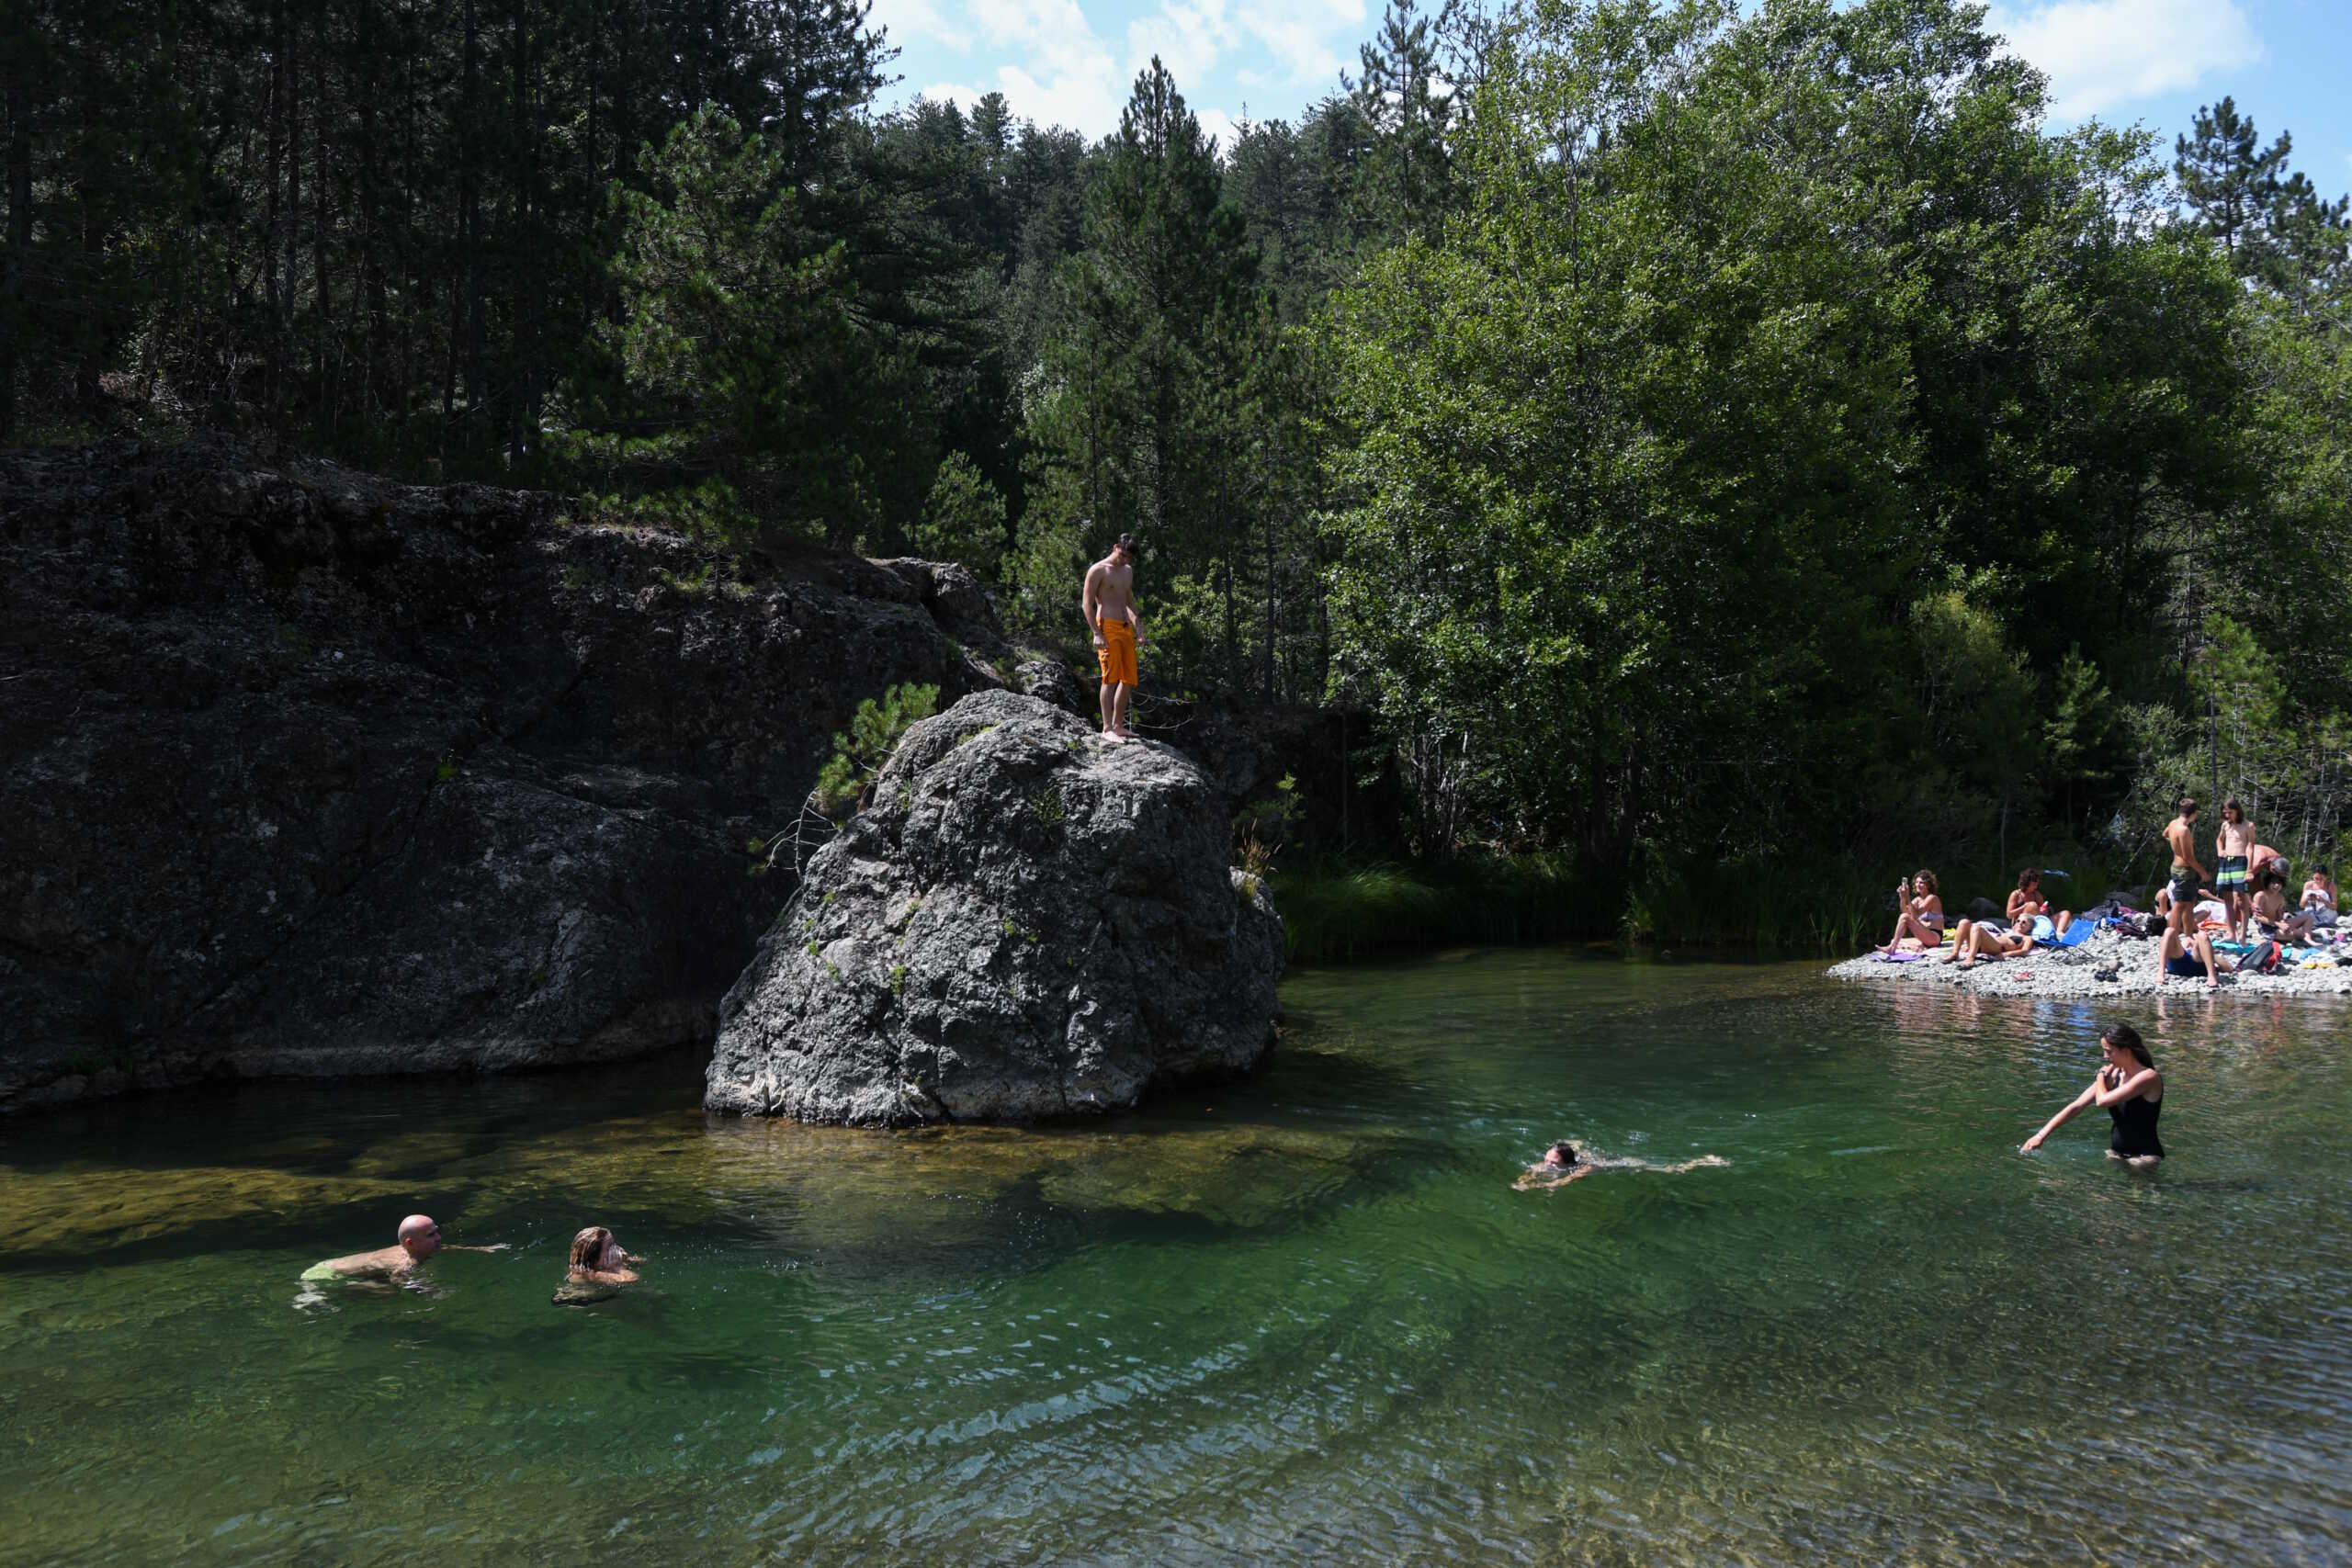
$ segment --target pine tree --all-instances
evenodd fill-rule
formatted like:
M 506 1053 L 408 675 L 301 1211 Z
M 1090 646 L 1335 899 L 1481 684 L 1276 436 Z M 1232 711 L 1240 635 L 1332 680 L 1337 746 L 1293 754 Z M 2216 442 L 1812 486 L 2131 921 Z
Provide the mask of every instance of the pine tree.
M 1121 523 L 1154 536 L 1159 548 L 1191 556 L 1210 526 L 1204 514 L 1214 500 L 1202 480 L 1211 433 L 1201 424 L 1203 395 L 1221 369 L 1219 334 L 1244 300 L 1253 269 L 1238 215 L 1221 200 L 1221 176 L 1206 139 L 1158 57 L 1138 77 L 1088 203 L 1084 231 L 1088 246 L 1077 273 L 1078 318 L 1060 347 L 1062 368 L 1082 356 L 1104 367 L 1099 385 L 1117 432 L 1114 450 L 1103 455 L 1114 471 Z
M 2321 197 L 2308 177 L 2299 170 L 2278 183 L 2266 220 L 2267 249 L 2263 276 L 2267 283 L 2300 310 L 2307 312 L 2329 301 L 2342 306 L 2352 277 L 2352 198 L 2341 195 L 2331 203 Z
M 2198 110 L 2192 133 L 2177 137 L 2174 170 L 2185 201 L 2201 224 L 2219 241 L 2241 276 L 2254 276 L 2263 268 L 2267 252 L 2267 222 L 2278 192 L 2279 173 L 2290 151 L 2290 139 L 2282 133 L 2267 150 L 2261 150 L 2254 120 L 2238 113 L 2232 98 L 2225 96 L 2218 105 Z
M 1454 110 L 1453 90 L 1439 78 L 1439 37 L 1454 28 L 1457 0 L 1446 0 L 1434 18 L 1419 16 L 1416 0 L 1389 0 L 1377 38 L 1360 47 L 1361 77 L 1347 81 L 1355 108 L 1372 132 L 1374 149 L 1364 172 L 1364 197 L 1376 225 L 1404 238 L 1430 223 L 1442 209 L 1451 178 L 1448 136 Z

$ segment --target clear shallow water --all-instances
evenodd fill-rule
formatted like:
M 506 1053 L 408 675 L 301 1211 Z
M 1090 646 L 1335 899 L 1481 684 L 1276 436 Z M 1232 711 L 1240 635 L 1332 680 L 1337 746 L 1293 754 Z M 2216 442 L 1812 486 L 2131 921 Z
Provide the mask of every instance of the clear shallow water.
M 884 1134 L 704 1121 L 691 1061 L 566 1079 L 221 1089 L 0 1125 L 0 1562 L 497 1562 L 1325 1561 L 1602 1562 L 2344 1560 L 2352 1555 L 2352 1088 L 2339 1005 L 2145 1002 L 2131 1009 L 2167 1073 L 2166 1168 L 2143 1177 L 2106 1162 L 2104 1113 L 2026 1158 L 2015 1145 L 2094 1068 L 2093 1015 L 2078 1006 L 1836 987 L 1810 967 L 1639 964 L 1514 951 L 1305 975 L 1286 986 L 1293 1027 L 1264 1077 L 1126 1120 L 1065 1130 Z M 510 1241 L 514 1253 L 435 1258 L 430 1288 L 297 1310 L 295 1274 L 320 1257 L 381 1244 L 410 1209 L 432 1212 L 456 1241 Z M 645 1283 L 599 1308 L 550 1306 L 570 1233 L 595 1219 L 651 1257 Z M 1511 1191 L 1517 1167 L 1557 1134 L 1663 1163 L 1714 1152 L 1733 1164 L 1679 1175 L 1606 1171 L 1551 1195 Z

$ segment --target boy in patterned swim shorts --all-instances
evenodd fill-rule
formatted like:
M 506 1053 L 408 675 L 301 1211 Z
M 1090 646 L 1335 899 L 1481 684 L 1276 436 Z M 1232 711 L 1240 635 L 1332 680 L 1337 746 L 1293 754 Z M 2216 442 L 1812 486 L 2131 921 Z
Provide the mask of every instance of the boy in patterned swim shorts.
M 2250 875 L 2250 859 L 2254 847 L 2252 829 L 2238 800 L 2230 797 L 2222 807 L 2222 820 L 2216 841 L 2217 864 L 2214 886 L 2229 908 L 2230 935 L 2233 941 L 2244 941 L 2252 905 L 2252 879 Z

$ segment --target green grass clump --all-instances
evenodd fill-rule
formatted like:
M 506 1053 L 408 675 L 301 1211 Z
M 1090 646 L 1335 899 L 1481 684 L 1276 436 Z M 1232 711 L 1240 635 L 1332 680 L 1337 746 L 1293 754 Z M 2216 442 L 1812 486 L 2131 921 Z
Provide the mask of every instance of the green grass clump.
M 1609 933 L 1615 903 L 1566 855 L 1468 857 L 1445 866 L 1322 863 L 1301 870 L 1275 870 L 1269 877 L 1270 889 L 1283 923 L 1286 953 L 1293 962 L 1328 962 L 1385 950 L 1468 942 L 1500 943 Z
M 1894 889 L 1905 872 L 1791 860 L 1641 857 L 1630 877 L 1619 879 L 1585 871 L 1570 855 L 1467 856 L 1448 864 L 1329 862 L 1272 871 L 1266 879 L 1283 922 L 1286 953 L 1294 963 L 1333 962 L 1388 950 L 1577 939 L 1615 939 L 1640 945 L 1747 950 L 1845 956 L 1888 937 L 1894 923 Z M 2053 849 L 2007 865 L 1934 865 L 1947 915 L 1956 921 L 1978 897 L 2002 904 L 2021 865 L 2063 865 L 2071 875 L 2048 878 L 2044 886 L 2062 908 L 2086 909 L 2112 889 L 2136 886 L 2124 873 L 2076 849 Z

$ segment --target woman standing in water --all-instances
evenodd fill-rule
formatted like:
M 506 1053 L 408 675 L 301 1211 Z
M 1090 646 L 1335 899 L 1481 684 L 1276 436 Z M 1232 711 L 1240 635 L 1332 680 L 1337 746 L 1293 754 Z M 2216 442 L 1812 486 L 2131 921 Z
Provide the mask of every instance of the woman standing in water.
M 2163 1094 L 2163 1080 L 2137 1031 L 2126 1022 L 2104 1025 L 2100 1039 L 2105 1064 L 2091 1084 L 2022 1145 L 2025 1153 L 2039 1149 L 2050 1134 L 2093 1104 L 2109 1110 L 2114 1124 L 2108 1156 L 2141 1169 L 2152 1168 L 2165 1155 L 2156 1129 Z

